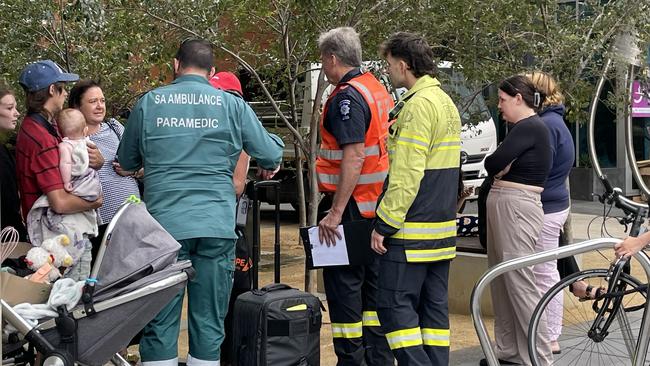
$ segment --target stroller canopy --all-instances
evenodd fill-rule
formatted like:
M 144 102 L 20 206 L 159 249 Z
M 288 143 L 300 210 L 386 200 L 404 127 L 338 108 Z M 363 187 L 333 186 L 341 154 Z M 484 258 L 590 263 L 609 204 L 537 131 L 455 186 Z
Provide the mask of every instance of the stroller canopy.
M 96 294 L 98 295 L 114 287 L 123 287 L 144 277 L 160 270 L 176 262 L 178 252 L 181 246 L 148 212 L 144 203 L 126 203 L 118 212 L 109 225 L 106 235 L 106 249 L 103 257 L 97 257 L 101 262 L 97 276 Z

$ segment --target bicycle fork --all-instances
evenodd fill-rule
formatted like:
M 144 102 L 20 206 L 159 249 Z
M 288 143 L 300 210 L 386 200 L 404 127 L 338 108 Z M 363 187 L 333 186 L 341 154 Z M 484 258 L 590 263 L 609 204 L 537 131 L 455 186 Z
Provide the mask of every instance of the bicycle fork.
M 633 336 L 629 320 L 626 312 L 624 306 L 621 306 L 623 300 L 623 296 L 603 297 L 605 298 L 595 300 L 592 306 L 597 315 L 588 333 L 589 338 L 598 343 L 603 341 L 609 335 L 609 328 L 615 318 L 619 323 L 625 345 L 630 355 L 634 354 L 636 345 Z M 626 284 L 622 281 L 618 281 L 622 271 L 629 272 L 629 264 L 627 259 L 619 258 L 610 268 L 610 273 L 607 278 L 608 282 L 608 288 L 607 293 L 618 292 L 625 292 Z M 602 299 L 602 306 L 597 305 Z

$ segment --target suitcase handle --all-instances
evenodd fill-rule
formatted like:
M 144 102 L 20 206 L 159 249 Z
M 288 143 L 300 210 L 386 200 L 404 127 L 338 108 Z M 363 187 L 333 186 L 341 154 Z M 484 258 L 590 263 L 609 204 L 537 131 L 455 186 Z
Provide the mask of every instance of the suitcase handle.
M 253 289 L 257 289 L 259 281 L 259 269 L 258 265 L 260 257 L 260 206 L 258 192 L 260 188 L 272 188 L 274 192 L 275 202 L 274 218 L 275 224 L 274 263 L 274 283 L 280 283 L 280 201 L 280 189 L 281 185 L 280 181 L 274 180 L 266 180 L 253 183 L 253 230 L 253 259 L 254 265 L 257 269 L 253 271 Z
M 259 181 L 254 183 L 254 188 L 256 189 L 260 188 L 269 187 L 278 188 L 280 185 L 280 181 L 274 180 L 266 180 L 264 181 Z
M 276 291 L 288 289 L 292 289 L 292 287 L 288 285 L 280 283 L 274 283 L 263 287 L 259 290 L 256 292 L 259 292 L 259 295 L 262 295 L 266 293 Z

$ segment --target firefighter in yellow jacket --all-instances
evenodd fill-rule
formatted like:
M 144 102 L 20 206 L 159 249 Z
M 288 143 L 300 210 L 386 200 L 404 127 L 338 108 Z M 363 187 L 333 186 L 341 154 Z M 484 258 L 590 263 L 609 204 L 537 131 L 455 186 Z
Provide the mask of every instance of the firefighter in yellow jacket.
M 342 26 L 321 34 L 318 41 L 323 70 L 329 82 L 335 86 L 324 107 L 320 128 L 322 140 L 316 165 L 320 191 L 332 197 L 332 206 L 328 214 L 319 222 L 321 245 L 332 245 L 335 241 L 337 226 L 342 223 L 363 220 L 371 221 L 375 216 L 377 200 L 382 191 L 383 182 L 388 172 L 388 157 L 386 143 L 388 128 L 388 114 L 394 104 L 385 87 L 370 73 L 361 71 L 361 45 L 358 34 L 351 28 Z M 375 256 L 366 263 L 324 268 L 323 275 L 331 322 L 334 349 L 338 359 L 337 366 L 393 366 L 394 360 L 377 318 L 376 308 L 377 275 L 379 258 Z
M 378 284 L 377 307 L 378 316 L 390 347 L 400 366 L 413 365 L 447 365 L 449 361 L 448 278 L 450 260 L 455 257 L 455 242 L 456 228 L 455 217 L 460 151 L 460 119 L 458 111 L 450 97 L 441 89 L 439 81 L 434 77 L 435 69 L 431 48 L 423 38 L 413 34 L 400 32 L 393 35 L 382 45 L 381 51 L 388 64 L 388 72 L 394 87 L 403 87 L 408 89 L 391 113 L 391 117 L 396 119 L 389 129 L 388 149 L 390 160 L 389 172 L 377 210 L 377 218 L 371 241 L 373 250 L 381 255 Z

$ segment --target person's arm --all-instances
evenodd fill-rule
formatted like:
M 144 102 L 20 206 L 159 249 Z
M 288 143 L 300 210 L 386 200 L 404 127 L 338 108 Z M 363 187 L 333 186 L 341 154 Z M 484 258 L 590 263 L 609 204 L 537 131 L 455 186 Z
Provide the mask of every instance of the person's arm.
M 404 106 L 400 116 L 411 116 L 409 123 L 396 122 L 399 129 L 397 133 L 393 156 L 389 170 L 388 186 L 376 211 L 377 217 L 373 234 L 373 249 L 382 255 L 386 249 L 380 241 L 383 237 L 395 234 L 403 225 L 408 211 L 419 192 L 420 184 L 425 172 L 428 155 L 434 135 L 432 124 L 438 123 L 431 120 L 434 116 L 433 111 L 429 110 L 424 106 L 417 103 L 415 97 Z
M 353 88 L 349 87 L 340 91 L 333 99 L 328 106 L 323 127 L 326 131 L 333 135 L 342 152 L 341 156 L 339 181 L 333 197 L 332 206 L 328 213 L 319 223 L 319 236 L 320 242 L 329 245 L 335 244 L 337 238 L 340 239 L 340 235 L 337 230 L 338 226 L 341 222 L 343 213 L 358 182 L 365 158 L 365 146 L 366 134 L 371 118 L 369 107 L 361 95 Z
M 249 155 L 245 152 L 243 150 L 240 154 L 238 161 L 233 174 L 233 181 L 235 189 L 236 196 L 239 197 L 241 196 L 244 190 L 246 182 L 249 165 L 250 159 Z
M 516 125 L 506 137 L 493 154 L 487 157 L 485 161 L 485 168 L 492 177 L 502 171 L 526 150 L 532 147 L 537 134 L 534 128 L 529 128 L 531 125 Z
M 321 243 L 334 244 L 336 240 L 335 237 L 340 239 L 340 235 L 336 229 L 341 222 L 343 213 L 357 184 L 365 158 L 364 147 L 364 143 L 345 144 L 342 148 L 343 155 L 340 167 L 341 171 L 336 191 L 334 194 L 332 205 L 328 213 L 319 223 L 319 238 Z
M 64 189 L 69 192 L 73 190 L 71 182 L 72 178 L 72 146 L 65 142 L 63 142 L 58 145 L 59 153 L 59 168 L 64 186 Z
M 282 160 L 284 144 L 278 136 L 269 133 L 262 125 L 253 111 L 250 106 L 243 101 L 238 101 L 237 109 L 242 125 L 241 131 L 243 148 L 251 157 L 255 158 L 259 167 L 266 170 L 274 171 L 279 167 Z
M 92 169 L 97 170 L 101 169 L 105 161 L 103 156 L 98 148 L 94 142 L 88 140 L 86 141 L 89 159 L 89 165 Z
M 463 187 L 463 188 L 459 197 L 458 196 L 457 204 L 457 208 L 456 212 L 460 214 L 460 210 L 464 203 L 467 199 L 474 191 L 474 187 L 470 186 L 471 187 Z
M 103 196 L 100 196 L 97 200 L 90 202 L 67 192 L 63 189 L 56 189 L 46 193 L 50 206 L 57 214 L 71 214 L 100 208 L 103 203 Z
M 127 171 L 123 169 L 122 168 L 119 162 L 115 160 L 115 161 L 112 162 L 112 165 L 116 173 L 121 176 L 125 177 L 129 176 L 133 177 L 138 178 L 137 176 L 141 169 L 135 172 L 131 171 Z
M 333 200 L 330 212 L 334 211 L 339 216 L 341 216 L 358 182 L 365 157 L 364 148 L 364 143 L 356 143 L 354 144 L 348 144 L 342 147 L 343 153 L 341 164 L 341 172 L 336 192 L 334 193 Z
M 615 245 L 615 252 L 617 256 L 622 257 L 630 257 L 643 249 L 650 244 L 650 230 L 636 237 L 629 236 L 623 241 Z
M 141 103 L 145 96 L 137 103 L 130 115 L 120 142 L 117 155 L 122 170 L 129 171 L 135 171 L 141 168 L 143 164 L 140 147 L 143 121 L 143 115 Z
M 40 152 L 31 159 L 29 168 L 35 176 L 40 191 L 47 196 L 50 206 L 56 213 L 63 214 L 75 213 L 97 208 L 101 206 L 103 199 L 101 196 L 95 202 L 89 202 L 65 191 L 59 167 L 60 160 L 58 144 L 53 140 L 42 146 Z

